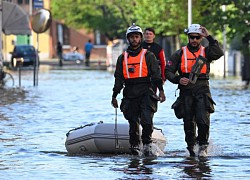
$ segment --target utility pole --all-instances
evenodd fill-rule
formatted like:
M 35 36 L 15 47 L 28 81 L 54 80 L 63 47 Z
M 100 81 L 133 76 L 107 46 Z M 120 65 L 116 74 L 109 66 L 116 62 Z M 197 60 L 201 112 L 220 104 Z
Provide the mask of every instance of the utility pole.
M 33 0 L 29 0 L 29 12 L 30 18 L 32 16 L 33 12 Z M 29 36 L 29 44 L 32 45 L 33 45 L 33 41 L 32 30 L 31 33 Z
M 188 28 L 192 23 L 192 0 L 188 0 Z
M 223 70 L 223 77 L 225 80 L 226 76 L 226 49 L 227 47 L 226 42 L 227 44 L 226 35 L 226 24 L 224 24 L 223 27 L 223 42 L 224 56 L 224 62 L 223 67 L 224 65 Z M 222 5 L 222 11 L 225 12 L 226 10 L 226 5 Z M 224 17 L 222 18 L 226 20 L 226 16 L 222 16 Z

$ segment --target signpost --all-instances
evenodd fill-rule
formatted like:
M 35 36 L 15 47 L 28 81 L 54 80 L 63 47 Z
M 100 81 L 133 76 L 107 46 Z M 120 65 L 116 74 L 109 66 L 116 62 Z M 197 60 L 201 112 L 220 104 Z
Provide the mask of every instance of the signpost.
M 52 21 L 51 12 L 48 10 L 44 9 L 40 9 L 34 13 L 33 14 L 31 17 L 31 26 L 34 32 L 37 33 L 37 53 L 38 51 L 39 38 L 38 34 L 45 32 L 50 26 Z M 36 58 L 36 61 L 34 67 L 34 86 L 37 86 L 38 84 L 38 58 Z

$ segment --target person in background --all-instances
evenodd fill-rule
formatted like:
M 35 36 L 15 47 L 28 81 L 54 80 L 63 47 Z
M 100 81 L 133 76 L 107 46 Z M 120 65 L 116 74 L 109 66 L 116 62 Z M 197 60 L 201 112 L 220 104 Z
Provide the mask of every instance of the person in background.
M 92 40 L 88 40 L 88 41 L 85 45 L 85 65 L 88 66 L 89 66 L 89 64 L 92 48 L 93 50 L 93 45 L 91 41 Z
M 165 72 L 166 60 L 164 51 L 162 47 L 158 44 L 154 42 L 155 36 L 155 30 L 152 28 L 146 28 L 144 34 L 144 41 L 142 42 L 142 46 L 144 49 L 148 49 L 149 51 L 153 52 L 157 59 L 161 70 L 161 76 L 164 82 L 166 81 Z M 157 90 L 155 86 L 154 88 L 155 92 Z
M 129 45 L 126 51 L 118 57 L 116 65 L 116 69 L 114 74 L 115 80 L 113 89 L 113 93 L 111 103 L 114 108 L 118 108 L 118 103 L 116 98 L 119 93 L 123 88 L 123 97 L 120 108 L 123 113 L 124 117 L 128 120 L 129 124 L 129 134 L 130 138 L 129 140 L 131 147 L 131 153 L 137 156 L 140 150 L 139 146 L 140 144 L 139 129 L 140 123 L 142 127 L 142 133 L 141 137 L 143 145 L 143 151 L 145 156 L 153 155 L 151 149 L 151 144 L 152 140 L 151 138 L 153 130 L 153 118 L 154 114 L 157 110 L 157 99 L 161 102 L 165 102 L 165 96 L 163 88 L 163 82 L 161 77 L 160 70 L 158 63 L 153 53 L 142 48 L 141 45 L 143 34 L 142 29 L 134 24 L 127 29 L 126 36 Z M 152 88 L 152 84 L 155 84 L 159 90 L 159 98 L 155 93 Z
M 59 62 L 59 66 L 62 66 L 63 65 L 62 60 L 62 56 L 63 50 L 62 45 L 58 40 L 57 45 L 57 54 Z
M 74 53 L 77 53 L 79 49 L 77 46 L 74 46 L 72 49 L 73 54 Z
M 196 142 L 199 146 L 198 156 L 202 157 L 207 156 L 207 151 L 210 127 L 210 113 L 214 113 L 214 102 L 211 95 L 209 84 L 209 79 L 210 63 L 214 60 L 218 60 L 224 54 L 222 49 L 219 46 L 218 41 L 211 36 L 206 28 L 198 24 L 192 24 L 186 31 L 188 38 L 188 44 L 175 52 L 167 63 L 165 73 L 168 80 L 174 84 L 178 84 L 178 88 L 180 89 L 180 97 L 183 107 L 180 109 L 184 110 L 183 116 L 185 139 L 190 156 L 196 156 L 194 149 Z M 201 44 L 203 38 L 207 38 L 209 45 L 204 48 Z M 198 129 L 198 135 L 196 138 L 196 125 Z

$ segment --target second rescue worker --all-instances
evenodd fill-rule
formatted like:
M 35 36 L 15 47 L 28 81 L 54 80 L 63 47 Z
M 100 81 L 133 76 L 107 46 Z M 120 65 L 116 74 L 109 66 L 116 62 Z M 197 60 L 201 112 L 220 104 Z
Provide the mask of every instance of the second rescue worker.
M 161 75 L 162 79 L 165 83 L 166 80 L 165 73 L 166 60 L 165 55 L 163 48 L 160 45 L 155 42 L 154 43 L 155 35 L 155 31 L 154 29 L 149 27 L 150 28 L 146 28 L 144 34 L 144 41 L 142 43 L 142 47 L 149 50 L 149 51 L 153 52 L 157 59 L 161 70 Z
M 116 98 L 119 93 L 123 88 L 123 97 L 122 102 L 120 108 L 123 113 L 124 117 L 128 120 L 129 124 L 129 134 L 130 138 L 129 140 L 131 147 L 131 154 L 137 155 L 140 150 L 139 146 L 140 144 L 139 129 L 140 123 L 142 127 L 142 135 L 141 137 L 143 145 L 144 155 L 152 155 L 151 148 L 151 144 L 152 140 L 151 137 L 153 130 L 153 118 L 154 114 L 157 110 L 157 99 L 161 102 L 165 102 L 165 95 L 163 89 L 163 82 L 160 73 L 160 69 L 157 61 L 153 53 L 146 50 L 141 47 L 141 43 L 143 35 L 142 29 L 134 24 L 127 29 L 126 36 L 129 43 L 129 46 L 125 52 L 119 56 L 117 61 L 115 73 L 114 72 L 115 81 L 113 89 L 112 102 L 113 107 L 118 108 L 118 103 Z M 152 88 L 152 84 L 156 86 L 159 90 L 159 100 Z
M 195 144 L 199 144 L 198 156 L 204 157 L 207 156 L 207 152 L 210 124 L 210 114 L 214 112 L 214 102 L 211 95 L 209 84 L 210 63 L 218 59 L 223 56 L 223 52 L 219 45 L 218 41 L 211 36 L 206 28 L 198 24 L 193 24 L 187 29 L 186 33 L 188 37 L 188 44 L 175 52 L 171 57 L 167 64 L 165 73 L 168 80 L 174 84 L 178 84 L 178 88 L 180 89 L 180 96 L 183 106 L 180 106 L 180 111 L 183 110 L 183 115 L 177 118 L 183 118 L 184 125 L 185 139 L 190 156 L 196 156 L 194 149 Z M 201 45 L 202 38 L 206 38 L 208 42 L 208 46 L 205 47 Z M 198 131 L 197 136 L 196 135 L 196 126 Z

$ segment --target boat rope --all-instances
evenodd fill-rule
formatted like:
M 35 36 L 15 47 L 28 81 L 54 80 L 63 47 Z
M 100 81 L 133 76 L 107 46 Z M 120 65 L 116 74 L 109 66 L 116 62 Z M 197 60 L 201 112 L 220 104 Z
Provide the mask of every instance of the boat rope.
M 115 127 L 114 131 L 115 139 L 115 148 L 116 150 L 119 149 L 118 135 L 117 124 L 117 108 L 115 108 Z
M 154 127 L 152 128 L 158 130 L 159 130 L 163 133 L 162 129 Z
M 91 124 L 86 124 L 86 125 L 75 128 L 72 129 L 67 132 L 66 134 L 67 138 L 68 136 L 70 133 L 70 132 L 80 129 L 84 128 L 88 126 L 91 126 L 97 123 L 89 123 Z M 96 124 L 100 124 L 104 122 L 102 121 L 101 121 Z

